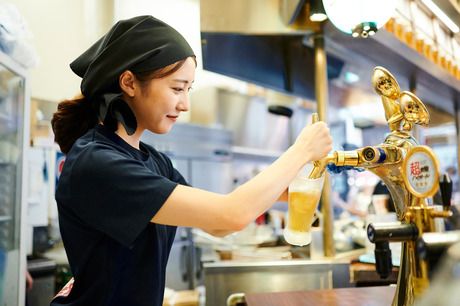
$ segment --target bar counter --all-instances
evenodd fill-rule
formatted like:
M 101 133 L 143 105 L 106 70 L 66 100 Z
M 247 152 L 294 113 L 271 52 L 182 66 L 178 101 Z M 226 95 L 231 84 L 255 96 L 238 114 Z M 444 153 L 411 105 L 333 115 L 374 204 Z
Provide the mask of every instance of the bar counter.
M 246 294 L 246 300 L 247 306 L 317 306 L 321 305 L 334 306 L 387 306 L 391 305 L 394 293 L 396 287 L 382 286 L 378 287 L 345 288 L 339 289 L 318 290 L 304 291 L 286 292 L 270 293 L 250 293 Z

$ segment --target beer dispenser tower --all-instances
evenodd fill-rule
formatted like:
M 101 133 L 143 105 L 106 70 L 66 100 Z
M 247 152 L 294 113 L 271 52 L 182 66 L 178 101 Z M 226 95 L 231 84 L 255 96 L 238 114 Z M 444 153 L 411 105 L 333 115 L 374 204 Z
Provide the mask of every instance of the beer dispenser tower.
M 384 278 L 390 274 L 392 266 L 389 242 L 402 242 L 401 259 L 397 287 L 392 306 L 413 305 L 415 301 L 429 285 L 428 271 L 430 263 L 416 254 L 416 241 L 422 234 L 435 231 L 434 218 L 446 218 L 451 216 L 450 205 L 450 197 L 445 202 L 442 210 L 436 210 L 433 205 L 428 205 L 427 198 L 431 197 L 437 192 L 439 185 L 439 170 L 437 158 L 429 147 L 420 145 L 411 133 L 414 124 L 425 125 L 429 124 L 429 114 L 425 106 L 417 96 L 407 91 L 400 91 L 400 87 L 393 75 L 383 67 L 375 67 L 371 81 L 375 90 L 381 97 L 390 131 L 383 143 L 375 146 L 370 146 L 351 151 L 335 151 L 322 160 L 315 162 L 310 178 L 320 177 L 324 172 L 328 164 L 363 168 L 379 176 L 388 188 L 395 205 L 396 214 L 399 222 L 370 224 L 367 231 L 369 240 L 376 244 L 375 252 L 377 272 Z

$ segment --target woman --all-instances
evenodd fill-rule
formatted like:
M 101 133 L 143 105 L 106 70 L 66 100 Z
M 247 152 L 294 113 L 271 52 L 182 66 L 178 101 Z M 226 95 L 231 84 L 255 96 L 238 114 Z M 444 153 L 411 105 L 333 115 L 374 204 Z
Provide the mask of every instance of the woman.
M 144 129 L 160 134 L 169 132 L 181 113 L 189 109 L 189 91 L 194 80 L 196 64 L 193 51 L 182 36 L 168 25 L 150 16 L 141 16 L 119 22 L 104 36 L 71 64 L 72 70 L 82 78 L 81 88 L 83 97 L 60 103 L 52 121 L 56 140 L 67 157 L 56 192 L 62 238 L 75 281 L 56 296 L 51 305 L 158 305 L 162 305 L 165 282 L 165 268 L 177 226 L 197 227 L 215 235 L 224 235 L 240 230 L 270 207 L 285 191 L 289 183 L 305 163 L 322 158 L 331 148 L 331 140 L 328 129 L 323 122 L 306 127 L 293 145 L 273 164 L 250 181 L 228 194 L 218 194 L 187 186 L 185 180 L 173 167 L 169 158 L 139 140 Z

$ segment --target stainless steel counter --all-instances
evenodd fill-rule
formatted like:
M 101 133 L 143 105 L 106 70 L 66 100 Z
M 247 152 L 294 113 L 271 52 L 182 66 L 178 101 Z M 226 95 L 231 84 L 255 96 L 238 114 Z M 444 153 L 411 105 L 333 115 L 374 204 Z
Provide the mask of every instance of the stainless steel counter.
M 247 293 L 297 291 L 317 289 L 326 289 L 350 287 L 349 264 L 349 260 L 345 259 L 336 259 L 332 260 L 320 260 L 316 261 L 308 260 L 264 261 L 241 262 L 235 261 L 224 261 L 204 264 L 204 277 L 206 289 L 206 306 L 225 305 L 227 297 L 231 294 L 241 292 Z

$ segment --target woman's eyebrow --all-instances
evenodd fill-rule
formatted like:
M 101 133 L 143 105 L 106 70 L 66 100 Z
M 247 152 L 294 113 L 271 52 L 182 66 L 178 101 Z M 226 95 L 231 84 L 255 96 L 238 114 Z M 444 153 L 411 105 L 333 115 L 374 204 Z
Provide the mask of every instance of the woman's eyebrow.
M 188 80 L 180 79 L 175 79 L 173 81 L 182 83 L 186 84 L 195 82 L 194 81 L 194 80 L 190 82 Z

